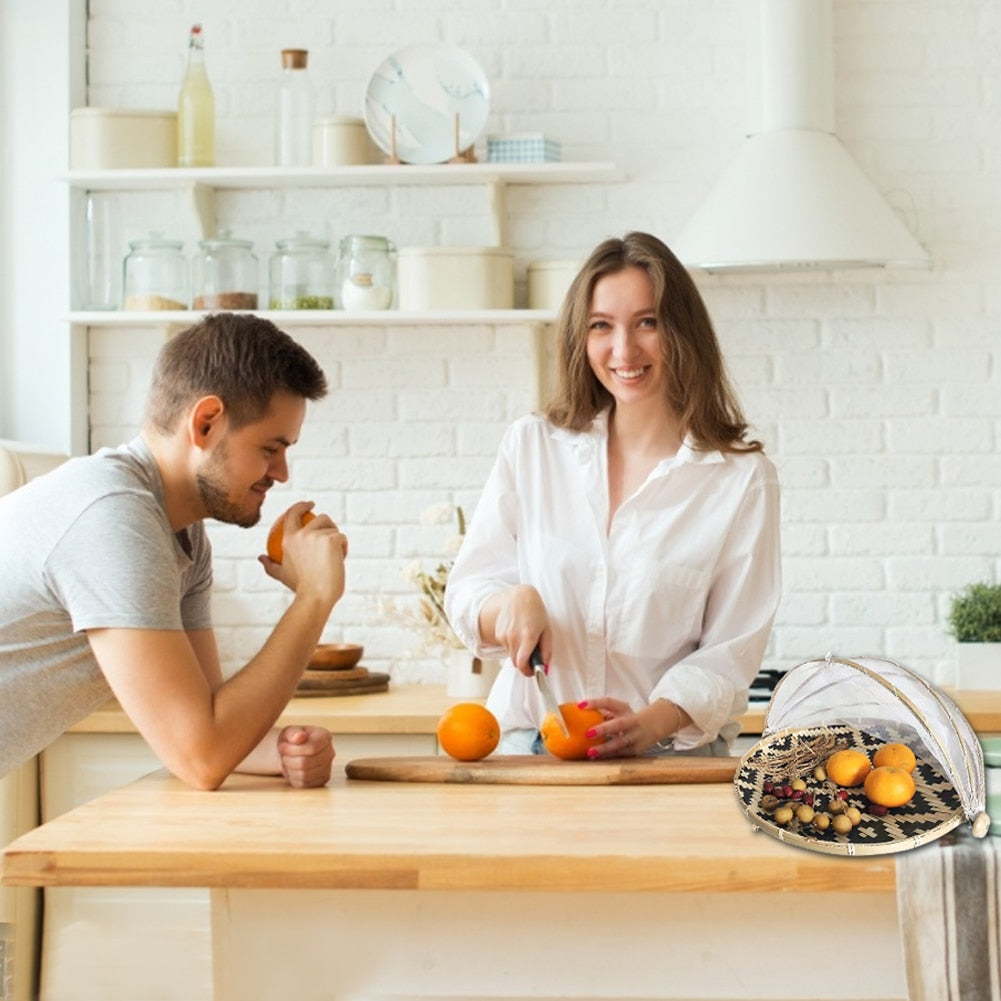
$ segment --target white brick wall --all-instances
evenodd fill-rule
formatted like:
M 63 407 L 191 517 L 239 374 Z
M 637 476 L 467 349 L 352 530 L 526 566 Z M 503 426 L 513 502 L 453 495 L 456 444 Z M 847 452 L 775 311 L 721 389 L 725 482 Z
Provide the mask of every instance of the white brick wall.
M 952 682 L 954 647 L 943 628 L 949 594 L 971 581 L 1001 575 L 1001 375 L 999 369 L 1001 226 L 1001 6 L 994 0 L 834 0 L 837 128 L 844 143 L 932 253 L 931 272 L 855 272 L 699 277 L 746 410 L 778 465 L 784 489 L 785 594 L 768 656 L 769 667 L 786 667 L 828 651 L 889 655 L 945 684 Z M 412 41 L 437 40 L 462 45 L 484 66 L 494 93 L 487 133 L 540 128 L 561 141 L 565 160 L 615 160 L 625 176 L 618 184 L 511 188 L 509 239 L 516 252 L 520 296 L 526 264 L 533 259 L 579 257 L 604 236 L 642 227 L 671 240 L 738 146 L 744 123 L 743 43 L 731 1 L 481 0 L 218 1 L 90 0 L 89 103 L 170 108 L 176 98 L 189 22 L 201 16 L 218 107 L 218 158 L 227 163 L 270 163 L 271 117 L 280 46 L 306 45 L 322 113 L 359 114 L 368 76 L 389 52 Z M 292 464 L 292 481 L 268 503 L 268 521 L 290 500 L 309 495 L 343 523 L 351 536 L 350 592 L 331 618 L 329 637 L 364 641 L 370 665 L 392 668 L 397 678 L 439 678 L 438 665 L 405 659 L 413 638 L 377 620 L 377 596 L 409 597 L 398 569 L 417 556 L 433 562 L 447 531 L 417 525 L 422 508 L 446 498 L 473 507 L 502 428 L 536 402 L 531 330 L 393 327 L 297 331 L 331 376 L 332 396 L 314 409 Z M 307 226 L 336 240 L 350 232 L 383 232 L 397 243 L 486 243 L 490 234 L 487 198 L 481 188 L 244 192 L 219 197 L 219 224 L 254 240 L 263 269 L 275 239 Z M 217 616 L 224 660 L 233 667 L 254 652 L 286 600 L 254 563 L 264 532 L 217 527 Z M 120 440 L 137 419 L 156 338 L 148 331 L 103 329 L 91 339 L 93 444 Z M 126 239 L 173 222 L 193 249 L 195 228 L 180 195 L 130 195 L 120 199 Z

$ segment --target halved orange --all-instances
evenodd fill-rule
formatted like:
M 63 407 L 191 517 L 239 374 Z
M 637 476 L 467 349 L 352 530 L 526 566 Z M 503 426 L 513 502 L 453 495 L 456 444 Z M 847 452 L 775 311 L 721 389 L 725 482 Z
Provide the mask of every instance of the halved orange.
M 604 722 L 604 716 L 598 710 L 590 708 L 581 708 L 575 703 L 563 703 L 560 708 L 570 736 L 564 734 L 554 714 L 548 714 L 541 725 L 540 730 L 544 745 L 550 753 L 557 757 L 568 760 L 586 759 L 588 748 L 603 743 L 604 737 L 589 738 L 584 735 L 591 727 Z

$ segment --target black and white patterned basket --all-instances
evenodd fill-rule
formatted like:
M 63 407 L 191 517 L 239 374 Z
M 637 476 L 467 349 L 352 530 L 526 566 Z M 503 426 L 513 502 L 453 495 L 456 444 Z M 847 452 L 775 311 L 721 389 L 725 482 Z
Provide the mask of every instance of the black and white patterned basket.
M 960 799 L 953 786 L 933 761 L 920 759 L 914 772 L 916 791 L 910 802 L 879 817 L 867 811 L 869 803 L 861 788 L 849 789 L 846 806 L 856 806 L 862 814 L 862 822 L 843 835 L 830 828 L 823 833 L 794 819 L 786 826 L 776 825 L 772 814 L 760 806 L 766 782 L 784 786 L 796 778 L 803 778 L 818 805 L 830 799 L 838 788 L 828 780 L 819 781 L 811 777 L 812 767 L 807 768 L 805 775 L 790 775 L 787 763 L 791 753 L 801 749 L 808 758 L 811 746 L 819 739 L 830 738 L 843 741 L 844 746 L 861 748 L 871 756 L 878 747 L 892 739 L 847 725 L 830 725 L 786 729 L 766 735 L 744 754 L 734 778 L 735 789 L 741 808 L 754 826 L 786 843 L 827 854 L 864 855 L 904 851 L 940 838 L 964 821 L 965 815 Z

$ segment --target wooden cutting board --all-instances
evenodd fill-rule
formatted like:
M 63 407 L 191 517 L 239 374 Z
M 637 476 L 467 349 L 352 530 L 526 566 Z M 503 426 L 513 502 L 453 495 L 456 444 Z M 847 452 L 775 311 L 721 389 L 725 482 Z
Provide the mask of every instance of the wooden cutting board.
M 604 761 L 565 761 L 546 755 L 501 755 L 474 762 L 462 762 L 443 755 L 355 759 L 347 763 L 344 770 L 350 779 L 381 781 L 443 783 L 556 785 L 614 785 L 715 783 L 732 782 L 740 760 L 736 757 L 709 757 L 687 756 L 652 758 L 627 758 Z
M 308 668 L 304 670 L 300 680 L 300 687 L 309 687 L 306 682 L 318 682 L 312 687 L 322 687 L 329 684 L 336 686 L 349 681 L 357 681 L 358 679 L 370 677 L 370 671 L 364 667 L 353 667 L 354 668 L 326 669 L 314 669 Z
M 306 671 L 295 692 L 297 697 L 312 697 L 366 694 L 387 691 L 390 679 L 389 674 L 369 671 L 366 667 L 335 671 Z

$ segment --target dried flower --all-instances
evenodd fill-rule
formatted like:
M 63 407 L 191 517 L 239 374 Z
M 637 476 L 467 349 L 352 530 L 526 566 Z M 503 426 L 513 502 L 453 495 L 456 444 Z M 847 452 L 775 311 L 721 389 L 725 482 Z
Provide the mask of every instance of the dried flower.
M 400 609 L 392 602 L 384 602 L 381 607 L 383 614 L 423 636 L 420 652 L 439 651 L 446 649 L 464 649 L 465 646 L 452 629 L 445 614 L 444 601 L 448 575 L 466 530 L 465 517 L 461 507 L 446 502 L 427 508 L 419 518 L 422 525 L 446 524 L 454 516 L 457 523 L 457 534 L 446 540 L 445 559 L 428 572 L 419 561 L 413 561 L 401 570 L 402 578 L 416 586 L 420 594 L 416 607 Z

